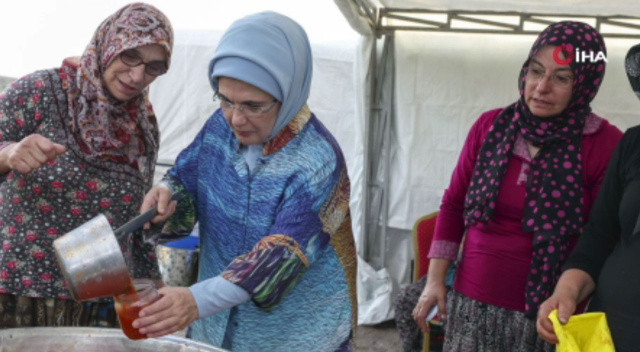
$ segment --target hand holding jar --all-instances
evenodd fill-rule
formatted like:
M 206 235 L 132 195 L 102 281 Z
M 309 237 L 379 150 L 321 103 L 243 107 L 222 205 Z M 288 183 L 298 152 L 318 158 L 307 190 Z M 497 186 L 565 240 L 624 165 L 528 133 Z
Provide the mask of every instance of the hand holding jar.
M 140 312 L 139 317 L 133 324 L 133 327 L 139 329 L 139 331 L 149 337 L 157 337 L 176 332 L 185 328 L 199 317 L 198 308 L 195 300 L 189 288 L 185 287 L 164 287 L 159 290 L 161 296 L 154 303 L 146 307 Z
M 133 321 L 138 318 L 140 310 L 145 307 L 156 301 L 160 296 L 153 281 L 148 279 L 134 279 L 132 288 L 128 292 L 114 296 L 116 313 L 117 312 L 121 327 L 125 335 L 131 339 L 135 340 L 140 339 L 147 338 L 146 334 L 143 334 L 137 329 L 132 326 Z

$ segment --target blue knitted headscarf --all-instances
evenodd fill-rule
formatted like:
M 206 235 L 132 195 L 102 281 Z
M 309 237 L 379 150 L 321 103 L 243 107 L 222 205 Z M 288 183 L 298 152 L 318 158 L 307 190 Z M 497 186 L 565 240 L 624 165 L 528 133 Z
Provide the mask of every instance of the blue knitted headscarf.
M 227 77 L 236 79 L 254 86 L 268 93 L 282 103 L 273 129 L 267 139 L 272 138 L 293 119 L 306 102 L 309 96 L 312 73 L 312 57 L 310 44 L 303 28 L 290 18 L 276 12 L 262 12 L 247 16 L 234 22 L 223 35 L 213 58 L 210 63 L 208 74 L 212 88 L 217 91 L 219 77 Z

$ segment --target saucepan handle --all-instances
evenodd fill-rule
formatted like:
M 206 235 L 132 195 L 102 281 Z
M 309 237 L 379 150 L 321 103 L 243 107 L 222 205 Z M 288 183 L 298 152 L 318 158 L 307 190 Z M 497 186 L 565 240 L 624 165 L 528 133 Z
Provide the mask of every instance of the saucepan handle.
M 141 228 L 144 224 L 148 222 L 152 219 L 157 215 L 157 206 L 154 206 L 143 213 L 137 216 L 126 223 L 114 231 L 114 235 L 119 239 L 123 236 L 127 234 L 132 233 Z M 175 200 L 175 194 L 170 200 Z
M 142 227 L 146 223 L 153 219 L 157 214 L 157 207 L 155 206 L 145 212 L 137 216 L 126 223 L 114 231 L 114 235 L 119 239 L 123 236 L 127 234 L 132 233 Z

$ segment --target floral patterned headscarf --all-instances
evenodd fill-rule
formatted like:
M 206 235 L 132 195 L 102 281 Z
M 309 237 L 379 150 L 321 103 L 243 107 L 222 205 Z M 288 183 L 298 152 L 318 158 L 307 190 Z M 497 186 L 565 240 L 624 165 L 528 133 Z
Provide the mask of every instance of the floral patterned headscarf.
M 125 6 L 109 17 L 97 29 L 80 59 L 75 58 L 65 60 L 60 70 L 60 75 L 68 95 L 68 103 L 70 118 L 67 122 L 83 154 L 87 157 L 127 164 L 138 170 L 146 180 L 153 170 L 158 147 L 159 134 L 156 119 L 148 98 L 148 87 L 140 95 L 126 102 L 119 101 L 111 96 L 103 82 L 103 73 L 122 51 L 152 44 L 160 45 L 165 51 L 168 65 L 171 57 L 173 38 L 173 31 L 170 23 L 166 16 L 153 6 L 142 3 L 134 3 Z

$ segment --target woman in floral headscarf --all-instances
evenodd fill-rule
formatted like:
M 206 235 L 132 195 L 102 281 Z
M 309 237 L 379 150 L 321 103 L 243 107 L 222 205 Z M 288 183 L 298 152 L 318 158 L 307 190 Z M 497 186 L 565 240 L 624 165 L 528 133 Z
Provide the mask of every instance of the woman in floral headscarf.
M 520 99 L 507 107 L 486 112 L 477 120 L 468 135 L 450 184 L 444 195 L 429 256 L 431 260 L 426 286 L 413 312 L 416 323 L 426 331 L 425 316 L 432 306 L 437 305 L 442 319 L 446 317 L 444 351 L 551 351 L 554 347 L 538 337 L 534 321 L 539 306 L 551 293 L 559 275 L 560 269 L 580 234 L 602 181 L 608 160 L 621 136 L 620 130 L 592 112 L 589 103 L 595 97 L 604 75 L 606 49 L 601 35 L 587 24 L 578 22 L 560 22 L 547 27 L 537 38 L 522 68 L 519 79 Z M 444 274 L 451 261 L 455 259 L 465 230 L 466 237 L 452 292 L 447 293 L 444 284 Z M 591 54 L 592 59 L 574 56 L 576 52 Z
M 148 99 L 148 84 L 168 70 L 173 40 L 172 28 L 166 16 L 154 7 L 139 2 L 124 7 L 106 19 L 98 28 L 82 56 L 65 60 L 60 68 L 38 71 L 17 80 L 0 95 L 0 243 L 0 327 L 63 325 L 117 325 L 113 309 L 104 309 L 110 303 L 81 304 L 71 300 L 56 260 L 52 246 L 52 241 L 100 213 L 105 214 L 113 226 L 117 227 L 137 214 L 144 195 L 151 185 L 157 153 L 159 136 L 156 118 Z M 157 265 L 151 258 L 152 249 L 129 237 L 122 244 L 134 277 L 158 277 Z
M 640 265 L 640 227 L 639 222 L 640 204 L 638 195 L 640 191 L 640 127 L 636 126 L 627 130 L 612 155 L 601 190 L 595 203 L 587 226 L 575 249 L 569 258 L 552 296 L 541 305 L 537 323 L 539 333 L 546 340 L 553 343 L 558 342 L 548 315 L 553 309 L 558 309 L 558 319 L 565 324 L 571 315 L 575 313 L 577 303 L 593 294 L 588 311 L 600 311 L 605 313 L 615 348 L 619 352 L 638 351 L 638 333 L 640 325 L 640 307 L 637 300 L 640 295 L 640 281 L 637 276 Z M 630 48 L 626 58 L 625 66 L 628 77 L 635 94 L 640 98 L 640 44 Z

